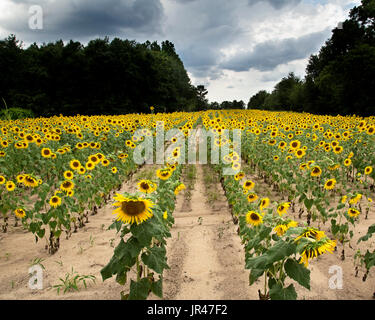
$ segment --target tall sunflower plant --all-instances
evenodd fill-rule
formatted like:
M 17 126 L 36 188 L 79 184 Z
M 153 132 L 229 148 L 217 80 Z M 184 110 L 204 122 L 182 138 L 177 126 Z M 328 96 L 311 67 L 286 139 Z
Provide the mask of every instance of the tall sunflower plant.
M 173 172 L 167 169 L 168 175 L 163 175 L 158 171 L 159 182 L 157 186 L 151 181 L 142 180 L 139 186 L 141 191 L 131 194 L 127 193 L 118 194 L 113 198 L 117 201 L 113 204 L 116 208 L 113 213 L 117 215 L 117 220 L 109 227 L 117 229 L 121 238 L 110 261 L 101 271 L 103 281 L 115 275 L 117 283 L 124 285 L 128 283 L 128 279 L 131 269 L 133 277 L 130 281 L 129 290 L 121 291 L 121 300 L 145 300 L 152 293 L 162 298 L 163 271 L 168 268 L 166 253 L 166 239 L 171 237 L 170 228 L 174 224 L 173 213 L 175 206 L 176 195 L 175 190 L 180 185 L 179 178 L 181 174 L 181 166 L 177 165 Z

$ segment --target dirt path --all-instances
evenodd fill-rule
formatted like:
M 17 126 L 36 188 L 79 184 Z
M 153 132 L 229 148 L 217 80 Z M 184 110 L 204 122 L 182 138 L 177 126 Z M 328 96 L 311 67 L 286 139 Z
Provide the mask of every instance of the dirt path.
M 248 286 L 248 272 L 244 267 L 244 254 L 240 240 L 236 232 L 236 227 L 232 222 L 230 211 L 225 202 L 220 202 L 222 206 L 219 211 L 213 209 L 205 202 L 207 201 L 203 179 L 203 165 L 197 165 L 197 178 L 191 199 L 191 212 L 184 212 L 182 208 L 174 213 L 175 224 L 172 230 L 172 237 L 168 243 L 168 259 L 171 269 L 165 272 L 164 298 L 181 300 L 190 299 L 210 299 L 214 300 L 227 299 L 255 299 L 254 292 Z M 179 196 L 176 208 L 180 208 L 179 204 L 184 200 Z
M 48 255 L 44 247 L 45 243 L 41 241 L 36 244 L 32 234 L 19 228 L 8 234 L 0 234 L 0 299 L 101 299 L 105 300 L 114 299 L 118 300 L 124 287 L 116 283 L 114 277 L 103 282 L 100 271 L 109 261 L 120 238 L 114 230 L 106 230 L 113 221 L 114 217 L 113 213 L 112 200 L 100 209 L 97 214 L 89 217 L 89 222 L 68 240 L 62 237 L 59 250 L 52 256 Z M 71 271 L 72 267 L 81 275 L 95 275 L 96 283 L 88 282 L 88 289 L 83 288 L 78 292 L 73 292 L 57 295 L 56 290 L 51 287 L 60 283 L 59 278 L 65 278 L 66 273 Z M 30 290 L 28 283 L 30 278 L 28 271 L 31 260 L 37 258 L 43 258 L 42 264 L 45 268 L 43 275 L 43 290 Z M 146 171 L 154 171 L 153 166 L 145 165 L 134 177 L 124 184 L 119 192 L 131 192 L 135 190 L 137 177 Z

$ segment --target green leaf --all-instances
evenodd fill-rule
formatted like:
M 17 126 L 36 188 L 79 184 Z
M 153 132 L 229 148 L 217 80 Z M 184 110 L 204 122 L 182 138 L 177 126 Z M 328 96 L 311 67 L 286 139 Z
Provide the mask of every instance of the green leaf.
M 271 300 L 296 300 L 297 298 L 297 294 L 293 285 L 294 284 L 289 285 L 287 288 L 283 288 L 281 284 L 280 283 L 276 283 L 270 290 L 270 296 Z
M 158 281 L 154 282 L 152 282 L 151 287 L 151 291 L 156 295 L 161 298 L 163 298 L 162 282 L 162 278 L 161 277 Z
M 314 200 L 312 199 L 307 199 L 307 197 L 304 201 L 305 207 L 308 209 L 306 210 L 310 210 L 313 204 L 314 204 Z
M 136 282 L 132 280 L 131 279 L 130 290 L 130 294 L 129 292 L 128 300 L 146 300 L 149 294 L 149 292 L 151 288 L 151 284 L 148 278 L 143 278 Z
M 263 275 L 264 271 L 264 269 L 258 269 L 252 268 L 249 277 L 249 285 L 252 285 L 259 277 Z
M 296 252 L 296 246 L 297 245 L 292 242 L 288 242 L 281 240 L 279 240 L 273 247 L 269 248 L 266 254 L 268 258 L 268 263 L 272 264 L 273 263 L 277 261 L 281 260 L 287 257 Z
M 142 261 L 150 268 L 156 272 L 160 274 L 162 274 L 164 269 L 169 268 L 166 262 L 166 251 L 165 247 L 159 247 L 155 246 L 151 248 L 150 248 L 147 252 L 143 253 L 141 257 Z
M 361 242 L 362 241 L 366 241 L 373 236 L 371 235 L 375 233 L 375 224 L 374 224 L 372 225 L 368 228 L 367 234 L 360 238 L 359 239 L 357 243 Z
M 305 267 L 304 266 L 293 259 L 288 259 L 284 265 L 286 273 L 289 277 L 296 281 L 302 286 L 310 290 L 310 270 Z

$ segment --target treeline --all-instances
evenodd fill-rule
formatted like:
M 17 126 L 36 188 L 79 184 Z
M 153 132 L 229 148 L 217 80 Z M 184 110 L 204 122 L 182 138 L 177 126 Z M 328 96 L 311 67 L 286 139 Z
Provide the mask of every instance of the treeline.
M 375 0 L 362 0 L 361 5 L 352 9 L 348 19 L 342 24 L 342 28 L 335 28 L 331 37 L 320 50 L 317 55 L 311 55 L 306 70 L 305 79 L 300 79 L 292 73 L 285 77 L 276 85 L 271 93 L 263 90 L 252 96 L 248 104 L 248 108 L 255 108 L 271 110 L 281 110 L 302 111 L 320 114 L 354 114 L 366 116 L 375 114 Z
M 160 45 L 156 42 L 137 43 L 136 41 L 124 40 L 116 38 L 111 41 L 107 38 L 92 40 L 86 46 L 73 40 L 65 44 L 62 40 L 42 45 L 33 44 L 24 50 L 21 42 L 12 35 L 0 42 L 0 85 L 1 109 L 5 108 L 5 102 L 8 107 L 28 109 L 38 116 L 86 114 L 90 115 L 99 114 L 119 114 L 149 112 L 150 106 L 154 106 L 156 112 L 171 112 L 181 110 L 193 111 L 197 108 L 198 100 L 197 88 L 192 85 L 182 62 L 175 50 L 173 43 L 164 40 Z

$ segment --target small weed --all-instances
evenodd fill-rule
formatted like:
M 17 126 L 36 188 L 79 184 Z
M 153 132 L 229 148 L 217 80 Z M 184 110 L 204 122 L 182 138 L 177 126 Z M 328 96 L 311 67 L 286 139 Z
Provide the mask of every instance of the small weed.
M 64 294 L 69 291 L 79 291 L 79 284 L 82 282 L 86 290 L 87 286 L 86 280 L 87 281 L 92 281 L 95 283 L 96 276 L 92 275 L 80 275 L 76 272 L 72 269 L 71 273 L 66 273 L 65 278 L 66 279 L 60 278 L 59 279 L 61 283 L 53 286 L 53 288 L 57 290 L 57 294 L 59 294 L 62 289 Z
M 30 266 L 31 267 L 35 265 L 39 265 L 43 269 L 45 270 L 45 268 L 43 264 L 41 263 L 45 260 L 42 258 L 34 258 L 32 261 L 31 259 Z

